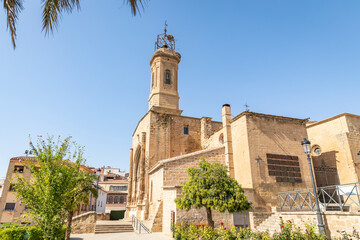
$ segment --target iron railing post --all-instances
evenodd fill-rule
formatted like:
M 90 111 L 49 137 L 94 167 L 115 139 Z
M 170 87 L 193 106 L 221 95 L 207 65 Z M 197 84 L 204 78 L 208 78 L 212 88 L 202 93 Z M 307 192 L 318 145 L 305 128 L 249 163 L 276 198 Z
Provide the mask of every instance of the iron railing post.
M 341 200 L 341 196 L 339 190 L 339 186 L 336 186 L 336 190 L 335 191 L 337 192 L 339 201 L 340 208 L 343 213 L 343 205 Z

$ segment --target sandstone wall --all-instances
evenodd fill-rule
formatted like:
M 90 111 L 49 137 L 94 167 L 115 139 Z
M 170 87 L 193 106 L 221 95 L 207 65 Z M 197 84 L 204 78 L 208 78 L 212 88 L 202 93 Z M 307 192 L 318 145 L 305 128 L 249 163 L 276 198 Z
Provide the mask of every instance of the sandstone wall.
M 95 232 L 96 221 L 99 220 L 110 220 L 110 214 L 106 214 L 104 213 L 100 214 L 93 211 L 92 212 L 88 212 L 83 214 L 81 214 L 73 218 L 72 223 L 72 229 L 71 233 L 74 234 L 93 233 Z
M 322 152 L 320 156 L 318 156 L 313 152 L 313 157 L 314 165 L 321 165 L 322 160 L 329 167 L 333 167 L 337 168 L 338 176 L 338 181 L 336 184 L 343 184 L 355 182 L 358 182 L 360 178 L 360 166 L 355 166 L 354 162 L 359 162 L 357 154 L 360 149 L 360 117 L 358 116 L 347 114 L 342 114 L 316 123 L 308 126 L 307 129 L 312 146 L 319 146 Z M 329 185 L 335 184 L 331 182 Z
M 150 218 L 151 218 L 155 217 L 157 209 L 158 206 L 163 199 L 163 168 L 161 168 L 149 175 L 149 180 L 150 184 L 149 189 L 150 193 L 149 194 L 149 214 Z
M 188 180 L 187 168 L 192 167 L 198 167 L 200 157 L 204 157 L 208 161 L 213 163 L 214 162 L 225 163 L 224 154 L 224 147 L 211 150 L 204 150 L 189 154 L 169 159 L 162 161 L 158 168 L 159 170 L 154 170 L 150 175 L 150 179 L 154 180 L 153 184 L 155 184 L 155 179 L 160 179 L 160 170 L 163 168 L 163 181 L 164 183 L 163 190 L 156 194 L 162 194 L 163 208 L 162 212 L 163 216 L 162 220 L 163 224 L 162 232 L 171 233 L 171 212 L 175 213 L 176 221 L 191 221 L 196 220 L 196 223 L 203 223 L 204 219 L 206 220 L 206 216 L 204 211 L 192 210 L 189 212 L 178 210 L 174 201 L 176 197 L 181 196 L 181 185 Z M 225 215 L 214 212 L 214 219 L 218 225 L 223 220 Z M 154 192 L 154 196 L 156 196 Z
M 203 157 L 209 162 L 213 163 L 218 162 L 225 165 L 224 152 L 224 148 L 219 148 L 211 151 L 204 150 L 199 153 L 188 154 L 191 156 L 180 156 L 174 159 L 169 161 L 164 164 L 164 186 L 179 186 L 183 183 L 187 181 L 188 179 L 187 169 L 191 167 L 199 167 L 199 158 Z
M 249 112 L 244 112 L 239 118 L 235 117 L 232 124 L 232 129 L 235 169 L 235 177 L 244 188 L 254 188 L 257 195 L 266 205 L 257 203 L 253 204 L 253 208 L 265 208 L 270 209 L 270 206 L 278 206 L 278 193 L 280 192 L 311 187 L 311 180 L 306 157 L 301 146 L 301 142 L 307 135 L 304 120 L 253 113 Z M 267 154 L 272 154 L 292 156 L 298 157 L 299 166 L 301 175 L 301 183 L 295 182 L 281 182 L 277 180 L 275 176 L 270 176 L 268 167 Z M 256 160 L 259 157 L 262 159 L 258 165 Z M 284 166 L 281 168 L 286 168 L 290 166 Z
M 323 217 L 323 219 L 326 229 L 326 234 L 333 238 L 340 237 L 339 231 L 345 231 L 348 233 L 352 233 L 355 228 L 359 234 L 360 230 L 360 213 L 335 212 L 326 212 Z M 284 212 L 280 214 L 285 222 L 289 220 L 294 221 L 295 224 L 300 226 L 304 222 L 311 222 L 315 225 L 317 230 L 317 221 L 316 212 L 292 212 L 288 213 Z

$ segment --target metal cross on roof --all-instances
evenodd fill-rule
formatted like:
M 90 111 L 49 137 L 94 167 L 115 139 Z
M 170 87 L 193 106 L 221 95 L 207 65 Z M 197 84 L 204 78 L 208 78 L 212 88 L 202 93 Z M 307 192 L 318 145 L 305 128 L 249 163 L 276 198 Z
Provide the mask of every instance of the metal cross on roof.
M 168 27 L 167 22 L 165 19 L 164 32 L 166 36 L 167 30 L 167 25 Z

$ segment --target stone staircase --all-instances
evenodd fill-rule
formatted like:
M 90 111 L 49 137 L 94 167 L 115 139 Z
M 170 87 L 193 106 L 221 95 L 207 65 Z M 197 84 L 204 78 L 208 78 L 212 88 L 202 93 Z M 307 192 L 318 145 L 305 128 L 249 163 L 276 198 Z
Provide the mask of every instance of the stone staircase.
M 265 231 L 267 230 L 272 234 L 276 232 L 280 232 L 281 231 L 280 224 L 280 219 L 281 213 L 279 212 L 274 212 L 273 214 L 269 216 L 269 217 L 256 227 L 256 230 L 259 231 Z
M 115 233 L 130 232 L 134 232 L 134 230 L 131 223 L 131 220 L 127 219 L 122 219 L 124 220 L 106 221 L 97 221 L 96 223 L 95 230 L 95 234 Z

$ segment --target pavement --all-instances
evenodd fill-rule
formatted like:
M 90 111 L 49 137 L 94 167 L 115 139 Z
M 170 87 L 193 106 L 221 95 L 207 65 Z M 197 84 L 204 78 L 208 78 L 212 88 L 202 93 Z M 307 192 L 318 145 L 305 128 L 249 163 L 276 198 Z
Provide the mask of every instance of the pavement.
M 73 240 L 121 240 L 172 240 L 174 239 L 162 233 L 141 234 L 138 234 L 134 232 L 130 232 L 128 233 L 122 233 L 102 234 L 93 234 L 95 233 L 89 234 L 72 234 L 70 239 Z

